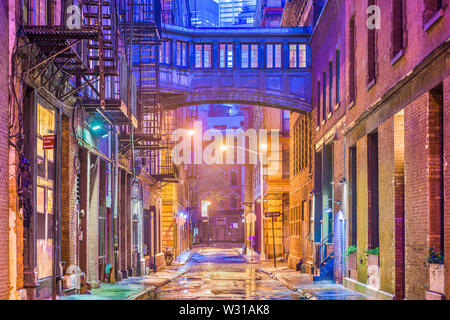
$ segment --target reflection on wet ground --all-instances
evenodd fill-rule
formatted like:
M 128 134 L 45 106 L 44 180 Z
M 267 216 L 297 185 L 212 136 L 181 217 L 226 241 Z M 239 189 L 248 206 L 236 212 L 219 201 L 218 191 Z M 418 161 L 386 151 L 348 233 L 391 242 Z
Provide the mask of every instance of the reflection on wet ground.
M 181 277 L 162 287 L 152 294 L 148 299 L 161 299 L 165 300 L 169 299 L 198 300 L 232 300 L 236 299 L 255 300 L 269 300 L 273 299 L 288 300 L 299 300 L 304 297 L 300 294 L 292 291 L 279 282 L 269 278 L 257 272 L 255 265 L 247 265 L 235 249 L 206 248 L 194 254 L 186 265 L 182 267 L 190 271 Z

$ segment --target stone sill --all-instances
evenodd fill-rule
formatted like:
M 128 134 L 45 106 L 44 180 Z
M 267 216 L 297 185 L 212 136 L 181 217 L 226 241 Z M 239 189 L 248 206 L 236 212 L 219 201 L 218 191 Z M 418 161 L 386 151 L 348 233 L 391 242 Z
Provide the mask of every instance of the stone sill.
M 348 108 L 349 110 L 353 108 L 355 105 L 355 101 L 353 101 L 349 104 Z
M 440 18 L 444 16 L 444 10 L 442 7 L 426 24 L 425 22 L 424 29 L 427 33 L 435 23 L 440 20 Z
M 376 83 L 376 79 L 372 79 L 374 80 L 371 80 L 370 84 L 369 82 L 366 88 L 368 92 L 371 88 L 373 88 Z
M 393 58 L 391 61 L 391 65 L 395 65 L 404 55 L 404 49 L 401 49 Z

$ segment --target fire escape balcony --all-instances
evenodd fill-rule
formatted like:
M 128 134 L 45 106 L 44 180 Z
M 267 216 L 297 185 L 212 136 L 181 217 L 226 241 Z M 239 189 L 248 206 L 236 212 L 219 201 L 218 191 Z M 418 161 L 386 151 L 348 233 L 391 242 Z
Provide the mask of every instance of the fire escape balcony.
M 137 122 L 134 116 L 132 115 L 124 101 L 119 98 L 117 99 L 105 99 L 105 108 L 103 109 L 101 108 L 100 99 L 84 98 L 81 104 L 84 110 L 88 113 L 98 113 L 112 125 L 125 125 L 129 126 L 130 125 L 137 126 Z

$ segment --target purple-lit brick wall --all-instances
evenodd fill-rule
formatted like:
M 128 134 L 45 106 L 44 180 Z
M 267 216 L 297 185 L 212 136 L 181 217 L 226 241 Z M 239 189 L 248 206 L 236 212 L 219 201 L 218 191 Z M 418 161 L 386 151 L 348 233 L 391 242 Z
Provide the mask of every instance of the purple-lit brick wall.
M 8 240 L 9 236 L 9 209 L 8 201 L 9 197 L 8 182 L 8 158 L 9 142 L 8 138 L 9 134 L 8 123 L 8 73 L 3 71 L 0 77 L 0 148 L 2 151 L 0 154 L 0 243 L 2 244 L 0 247 L 0 299 L 7 299 L 9 294 L 9 253 L 8 255 L 9 244 Z M 7 0 L 0 3 L 0 41 L 3 45 L 0 48 L 0 64 L 5 70 L 9 64 L 9 55 L 8 42 L 9 44 L 8 4 Z
M 450 76 L 444 80 L 443 87 L 443 98 L 444 104 L 443 108 L 444 116 L 443 122 L 444 126 L 444 134 L 443 132 L 444 140 L 444 187 L 444 241 L 445 261 L 445 271 L 446 275 L 445 292 L 448 300 L 450 296 Z

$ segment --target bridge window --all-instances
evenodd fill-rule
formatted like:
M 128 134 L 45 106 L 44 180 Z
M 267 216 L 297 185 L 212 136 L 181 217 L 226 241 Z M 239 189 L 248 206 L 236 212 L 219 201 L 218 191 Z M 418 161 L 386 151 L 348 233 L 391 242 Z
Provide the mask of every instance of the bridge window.
M 246 44 L 242 44 L 241 57 L 241 67 L 244 68 L 258 68 L 259 65 L 258 60 L 258 45 L 256 44 L 250 44 L 252 45 Z
M 187 67 L 187 43 L 185 42 L 177 41 L 177 45 L 176 50 L 177 48 L 176 55 L 177 61 L 176 65 L 182 67 Z
M 220 44 L 220 68 L 233 68 L 233 44 Z
M 290 44 L 289 47 L 289 60 L 290 68 L 306 68 L 306 45 L 302 44 Z
M 211 45 L 209 44 L 196 44 L 195 47 L 195 67 L 198 68 L 211 68 L 212 64 L 211 59 Z
M 168 41 L 163 41 L 160 46 L 159 61 L 162 64 L 170 64 L 170 52 L 171 54 L 170 47 L 170 42 Z
M 266 67 L 269 68 L 281 68 L 281 44 L 267 44 L 266 49 Z

